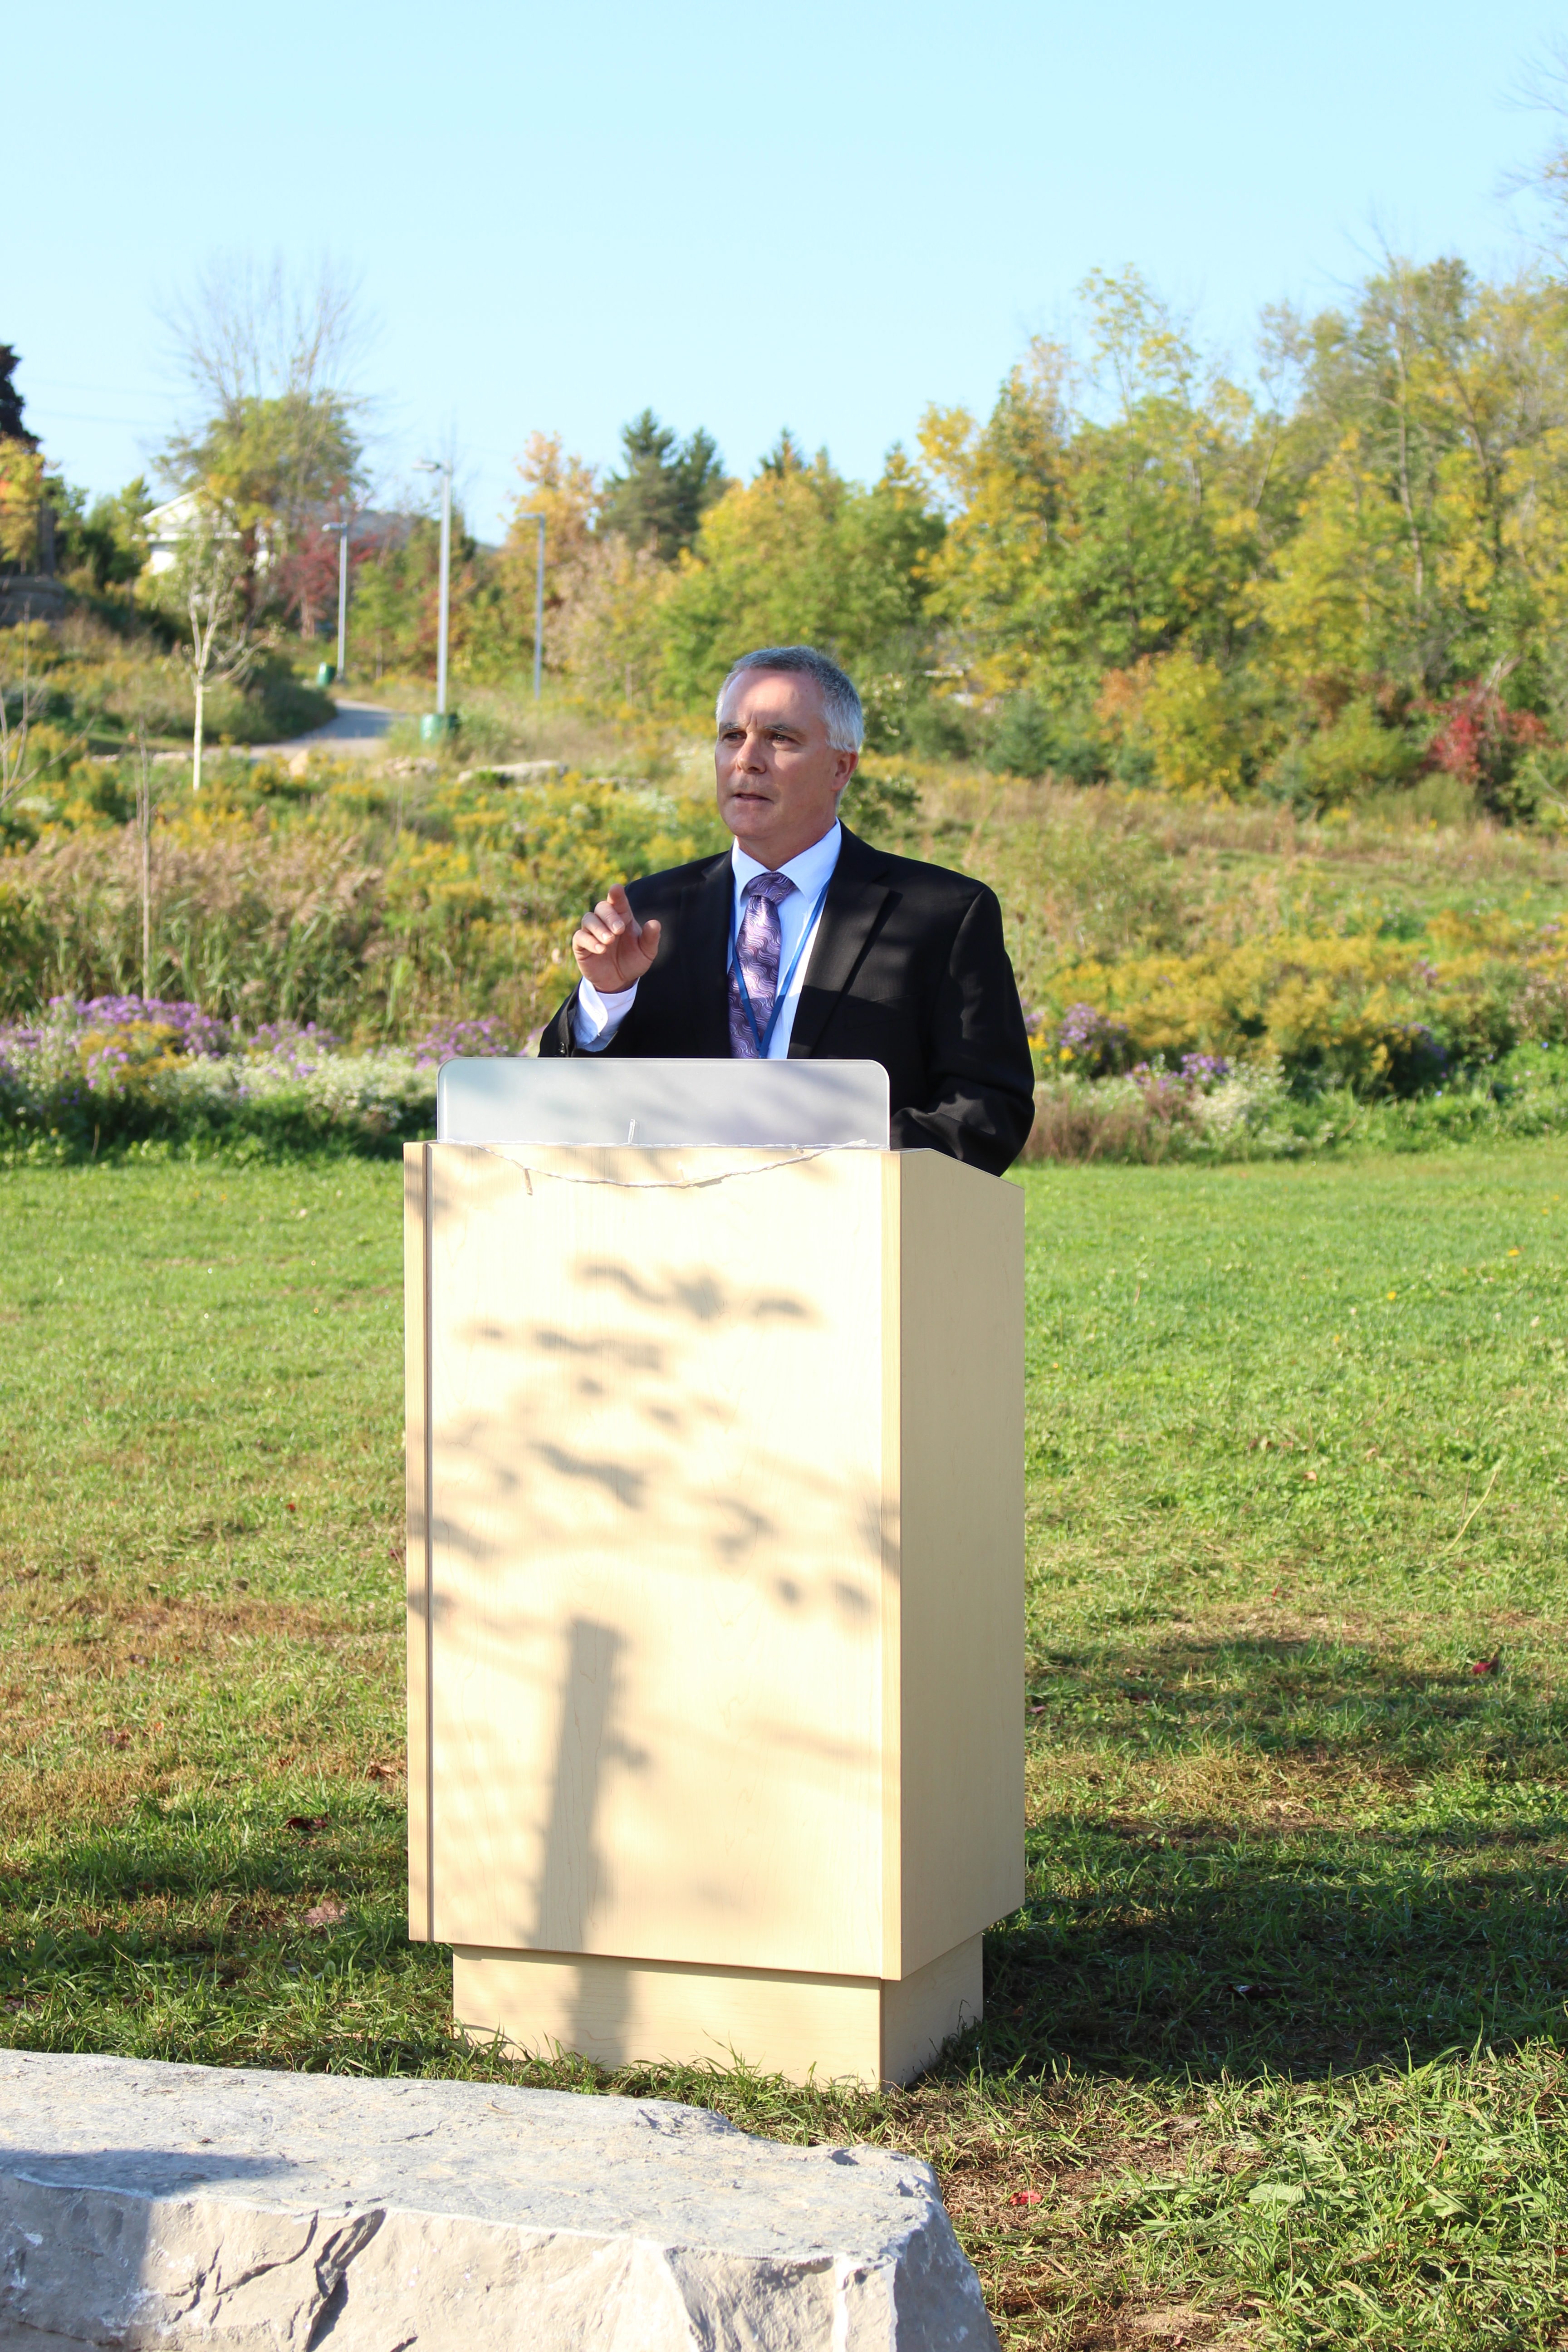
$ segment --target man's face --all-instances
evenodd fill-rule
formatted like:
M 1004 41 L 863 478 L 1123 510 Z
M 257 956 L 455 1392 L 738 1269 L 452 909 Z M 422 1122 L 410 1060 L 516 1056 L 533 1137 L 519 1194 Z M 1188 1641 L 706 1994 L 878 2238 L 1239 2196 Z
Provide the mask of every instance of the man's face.
M 741 673 L 727 688 L 721 709 L 715 753 L 718 805 L 722 819 L 748 854 L 774 869 L 819 840 L 835 822 L 839 797 L 858 764 L 857 753 L 835 750 L 829 743 L 820 689 L 807 674 L 752 670 Z

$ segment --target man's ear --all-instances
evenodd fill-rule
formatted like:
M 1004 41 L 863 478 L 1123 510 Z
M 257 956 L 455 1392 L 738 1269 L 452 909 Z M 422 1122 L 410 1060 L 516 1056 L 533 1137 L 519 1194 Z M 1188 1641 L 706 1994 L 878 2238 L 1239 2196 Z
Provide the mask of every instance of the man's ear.
M 859 762 L 859 752 L 843 752 L 838 755 L 841 761 L 847 762 L 835 786 L 836 795 L 841 798 Z

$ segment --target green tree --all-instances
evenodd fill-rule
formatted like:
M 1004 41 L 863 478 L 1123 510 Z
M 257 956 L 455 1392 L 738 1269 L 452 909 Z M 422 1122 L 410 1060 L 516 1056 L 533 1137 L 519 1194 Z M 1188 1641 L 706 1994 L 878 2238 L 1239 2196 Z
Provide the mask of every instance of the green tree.
M 1248 398 L 1223 376 L 1204 373 L 1190 339 L 1131 270 L 1117 280 L 1097 273 L 1084 288 L 1091 336 L 1086 387 L 1100 404 L 1092 415 L 1074 399 L 1079 373 L 1068 350 L 1040 341 L 1010 374 L 984 427 L 962 411 L 930 411 L 920 436 L 927 474 L 950 510 L 946 541 L 932 565 L 932 611 L 951 626 L 954 658 L 984 692 L 1030 688 L 1049 706 L 1082 698 L 1104 673 L 1184 647 L 1211 661 L 1235 658 L 1246 626 L 1245 592 L 1258 567 L 1268 478 L 1255 453 L 1258 421 Z
M 357 421 L 363 404 L 350 383 L 352 363 L 363 333 L 356 289 L 325 266 L 310 285 L 290 284 L 279 259 L 265 267 L 229 256 L 210 263 L 198 274 L 193 292 L 166 320 L 176 359 L 205 412 L 199 424 L 174 434 L 159 457 L 160 469 L 171 483 L 195 495 L 205 510 L 222 514 L 238 537 L 246 604 L 253 611 L 266 599 L 267 579 L 291 551 L 306 521 L 326 506 L 356 497 L 365 485 Z
M 388 667 L 435 676 L 438 625 L 439 526 L 429 515 L 410 517 L 356 565 L 350 627 L 358 662 L 370 664 L 378 678 Z M 455 668 L 469 667 L 477 641 L 488 656 L 497 630 L 492 598 L 488 598 L 481 577 L 478 544 L 468 531 L 461 509 L 453 506 L 449 651 Z
M 700 426 L 682 441 L 647 408 L 622 429 L 623 467 L 606 479 L 598 529 L 623 537 L 635 551 L 649 551 L 658 562 L 670 562 L 693 545 L 704 515 L 724 492 L 725 479 L 714 440 Z
M 88 572 L 92 585 L 97 590 L 131 584 L 139 577 L 146 562 L 148 547 L 145 517 L 155 502 L 143 476 L 138 475 L 118 493 L 98 497 L 76 522 L 71 535 L 72 550 Z
M 925 564 L 941 540 L 942 527 L 920 480 L 896 450 L 878 484 L 868 490 L 837 473 L 825 450 L 807 465 L 791 446 L 786 462 L 731 488 L 705 517 L 695 546 L 684 557 L 660 604 L 666 690 L 683 709 L 702 704 L 716 689 L 733 658 L 752 646 L 786 642 L 812 642 L 856 669 L 904 661 L 922 625 Z
M 1305 388 L 1289 435 L 1301 482 L 1295 528 L 1278 551 L 1258 601 L 1282 675 L 1319 682 L 1342 701 L 1380 677 L 1413 694 L 1435 694 L 1502 659 L 1518 666 L 1518 691 L 1542 690 L 1552 616 L 1560 609 L 1568 431 L 1563 290 L 1539 278 L 1493 288 L 1452 258 L 1422 268 L 1396 260 L 1369 279 L 1351 314 L 1325 313 L 1310 329 Z
M 254 604 L 265 584 L 258 575 L 277 566 L 297 546 L 308 521 L 324 507 L 353 499 L 365 486 L 360 445 L 346 406 L 335 394 L 292 393 L 275 397 L 245 397 L 228 413 L 210 419 L 198 435 L 174 437 L 159 462 L 171 479 L 229 518 L 239 537 L 247 597 Z

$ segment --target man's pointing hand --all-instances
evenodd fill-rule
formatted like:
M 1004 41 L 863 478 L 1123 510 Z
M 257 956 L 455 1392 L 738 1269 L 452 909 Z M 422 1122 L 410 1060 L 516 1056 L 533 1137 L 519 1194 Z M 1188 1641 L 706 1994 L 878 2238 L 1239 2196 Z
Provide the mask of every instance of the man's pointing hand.
M 573 951 L 581 972 L 603 995 L 630 989 L 648 971 L 655 959 L 662 927 L 656 918 L 640 926 L 632 911 L 623 886 L 616 884 L 591 912 L 586 914 L 572 940 Z

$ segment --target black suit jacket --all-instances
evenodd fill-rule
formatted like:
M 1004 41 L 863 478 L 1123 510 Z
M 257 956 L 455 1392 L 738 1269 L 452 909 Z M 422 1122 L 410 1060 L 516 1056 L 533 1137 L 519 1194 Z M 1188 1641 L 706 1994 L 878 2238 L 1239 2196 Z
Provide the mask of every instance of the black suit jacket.
M 1032 1063 L 996 897 L 985 886 L 950 870 L 876 851 L 846 829 L 797 1006 L 789 1049 L 790 1058 L 864 1058 L 880 1062 L 890 1076 L 891 1142 L 896 1149 L 933 1149 L 1000 1175 L 1017 1156 L 1029 1132 L 1034 1108 Z M 639 1056 L 730 1058 L 727 972 L 733 900 L 733 870 L 729 851 L 628 884 L 627 897 L 639 922 L 658 916 L 663 926 L 658 954 L 606 1053 Z M 541 1055 L 573 1055 L 574 990 L 542 1034 Z

